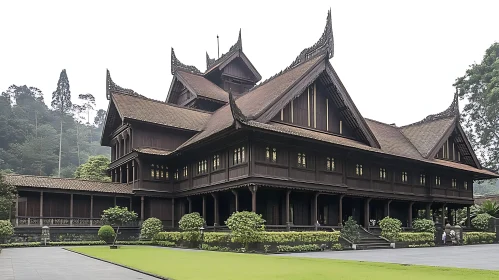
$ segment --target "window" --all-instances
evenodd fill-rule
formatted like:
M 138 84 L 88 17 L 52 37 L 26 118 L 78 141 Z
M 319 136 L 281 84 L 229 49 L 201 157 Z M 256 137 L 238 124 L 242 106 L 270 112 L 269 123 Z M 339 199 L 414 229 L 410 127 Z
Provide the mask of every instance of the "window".
M 457 180 L 456 179 L 452 179 L 452 188 L 457 188 Z
M 306 162 L 306 154 L 304 153 L 298 153 L 297 158 L 298 162 L 298 166 L 301 167 L 305 168 L 307 167 Z
M 356 175 L 361 176 L 363 176 L 363 168 L 362 164 L 356 164 L 356 170 L 355 168 Z
M 468 190 L 468 182 L 466 181 L 464 181 L 464 189 L 467 190 Z
M 214 155 L 213 158 L 213 170 L 218 170 L 220 167 L 220 155 L 216 154 L 218 155 Z
M 233 164 L 237 164 L 245 162 L 245 147 L 242 147 L 234 149 L 233 160 Z
M 329 171 L 335 171 L 335 159 L 332 157 L 327 157 L 326 160 L 326 170 Z
M 401 175 L 401 179 L 403 183 L 407 183 L 408 181 L 408 176 L 407 172 L 403 171 Z
M 187 166 L 184 166 L 183 169 L 183 178 L 187 178 L 188 176 L 188 171 Z
M 177 180 L 179 179 L 179 170 L 177 169 L 174 174 L 174 179 Z
M 387 179 L 386 178 L 386 169 L 384 168 L 380 168 L 379 171 L 379 178 L 383 180 Z
M 275 163 L 277 159 L 276 148 L 274 148 L 267 146 L 266 148 L 265 155 L 265 159 L 268 161 L 274 162 Z
M 168 169 L 166 166 L 162 165 L 161 166 L 159 165 L 151 164 L 150 169 L 150 173 L 151 179 L 158 180 L 163 180 L 168 179 Z
M 206 173 L 207 171 L 207 160 L 203 160 L 198 162 L 198 174 Z
M 155 179 L 156 178 L 155 174 L 156 170 L 155 169 L 155 165 L 153 164 L 151 164 L 150 173 L 151 179 Z
M 422 186 L 426 185 L 425 174 L 420 174 L 420 185 L 424 185 Z
M 435 186 L 440 186 L 441 184 L 441 180 L 440 176 L 435 176 Z

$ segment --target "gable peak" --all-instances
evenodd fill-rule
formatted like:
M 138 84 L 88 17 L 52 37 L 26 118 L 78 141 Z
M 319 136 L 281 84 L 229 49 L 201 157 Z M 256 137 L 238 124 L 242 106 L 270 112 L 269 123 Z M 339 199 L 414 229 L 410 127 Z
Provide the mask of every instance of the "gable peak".
M 176 56 L 174 50 L 173 46 L 171 49 L 171 71 L 172 75 L 175 75 L 178 69 L 179 70 L 180 70 L 195 74 L 201 74 L 201 71 L 200 71 L 194 66 L 184 64 L 179 61 Z
M 116 93 L 129 95 L 134 96 L 142 96 L 131 89 L 123 88 L 114 83 L 114 82 L 111 77 L 110 72 L 107 68 L 106 70 L 107 71 L 106 76 L 106 97 L 109 101 L 111 98 L 111 93 Z
M 227 53 L 223 54 L 218 58 L 210 58 L 208 52 L 206 52 L 207 71 L 213 66 L 215 65 L 222 60 L 229 56 L 238 51 L 242 51 L 242 47 L 241 28 L 239 31 L 238 39 L 234 45 L 232 45 Z
M 442 119 L 451 118 L 453 117 L 458 119 L 460 116 L 459 108 L 458 93 L 457 88 L 453 99 L 453 100 L 449 107 L 445 110 L 439 113 L 429 115 L 422 120 L 418 122 L 412 124 L 406 125 L 408 126 L 417 125 L 431 122 Z

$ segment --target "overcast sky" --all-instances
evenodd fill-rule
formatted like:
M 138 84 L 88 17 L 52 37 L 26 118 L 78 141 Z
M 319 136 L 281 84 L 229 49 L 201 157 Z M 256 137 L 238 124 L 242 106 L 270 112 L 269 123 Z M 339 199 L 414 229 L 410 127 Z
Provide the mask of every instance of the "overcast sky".
M 385 122 L 401 125 L 420 120 L 428 114 L 440 112 L 450 105 L 454 93 L 453 82 L 474 62 L 480 62 L 485 50 L 494 42 L 499 40 L 498 19 L 499 1 L 267 1 L 44 1 L 0 1 L 0 92 L 12 84 L 34 86 L 42 89 L 49 104 L 61 70 L 67 68 L 73 99 L 83 92 L 95 94 L 98 108 L 108 108 L 105 93 L 105 69 L 109 69 L 115 83 L 151 98 L 165 100 L 172 77 L 170 70 L 170 48 L 174 47 L 180 61 L 197 67 L 202 71 L 206 70 L 205 51 L 214 57 L 217 51 L 216 35 L 220 35 L 220 52 L 224 53 L 236 41 L 239 29 L 242 28 L 243 50 L 264 79 L 287 67 L 303 49 L 312 45 L 322 35 L 328 9 L 332 8 L 332 18 L 335 52 L 331 62 L 363 116 Z

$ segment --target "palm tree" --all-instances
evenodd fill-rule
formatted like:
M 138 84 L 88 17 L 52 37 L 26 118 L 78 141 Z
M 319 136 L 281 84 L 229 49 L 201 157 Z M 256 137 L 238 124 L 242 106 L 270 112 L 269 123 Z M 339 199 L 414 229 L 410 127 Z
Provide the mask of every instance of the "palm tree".
M 478 214 L 485 213 L 497 218 L 499 217 L 499 205 L 497 202 L 489 200 L 485 200 L 478 208 Z

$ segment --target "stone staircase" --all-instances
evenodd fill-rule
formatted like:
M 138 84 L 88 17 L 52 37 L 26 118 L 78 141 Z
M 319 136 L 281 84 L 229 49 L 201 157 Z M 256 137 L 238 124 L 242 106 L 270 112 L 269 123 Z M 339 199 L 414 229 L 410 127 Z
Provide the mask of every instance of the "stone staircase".
M 391 249 L 390 242 L 384 239 L 369 232 L 365 229 L 361 227 L 362 228 L 359 228 L 360 237 L 360 241 L 356 244 L 356 248 L 357 250 L 378 249 Z

